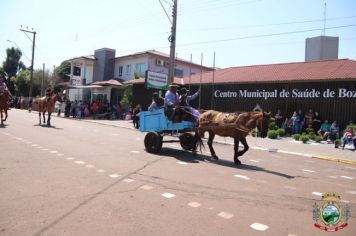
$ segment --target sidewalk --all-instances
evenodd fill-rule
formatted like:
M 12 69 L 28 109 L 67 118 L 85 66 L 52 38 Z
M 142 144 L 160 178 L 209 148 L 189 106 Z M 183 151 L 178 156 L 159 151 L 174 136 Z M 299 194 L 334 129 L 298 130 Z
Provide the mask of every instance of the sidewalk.
M 256 138 L 251 136 L 247 136 L 247 141 L 251 149 L 256 149 L 270 152 L 283 153 L 301 156 L 313 158 L 352 164 L 356 165 L 356 152 L 348 149 L 343 150 L 340 148 L 334 148 L 334 144 L 324 144 L 312 143 L 304 144 L 300 141 L 296 141 L 292 138 L 284 138 L 277 140 L 266 138 Z M 119 127 L 123 128 L 134 129 L 132 121 L 116 120 L 95 120 L 87 119 L 84 121 L 90 122 Z M 215 136 L 214 142 L 231 145 L 233 145 L 234 142 L 232 138 L 226 138 L 218 136 Z

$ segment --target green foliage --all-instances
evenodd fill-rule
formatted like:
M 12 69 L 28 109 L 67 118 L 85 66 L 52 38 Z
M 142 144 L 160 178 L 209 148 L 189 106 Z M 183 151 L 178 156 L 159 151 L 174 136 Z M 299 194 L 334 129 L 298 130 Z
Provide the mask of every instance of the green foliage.
M 129 108 L 132 101 L 133 96 L 132 91 L 132 85 L 127 85 L 125 88 L 123 97 L 121 101 L 120 102 L 121 107 L 125 110 L 127 111 Z
M 323 140 L 322 137 L 318 136 L 316 136 L 314 140 L 315 142 L 319 143 Z
M 300 139 L 303 143 L 308 143 L 306 142 L 310 140 L 309 139 L 308 135 L 302 135 L 301 134 Z
M 283 129 L 277 129 L 277 131 L 275 132 L 277 132 L 279 136 L 284 136 L 285 134 L 285 130 Z
M 251 133 L 250 131 L 251 136 L 256 137 L 257 135 L 257 128 L 255 128 L 251 130 Z
M 293 137 L 295 140 L 299 141 L 299 140 L 301 136 L 300 134 L 294 134 Z
M 140 77 L 140 75 L 138 71 L 135 71 L 134 73 L 134 77 L 135 79 L 139 79 Z
M 308 136 L 311 140 L 315 140 L 316 136 L 317 137 L 315 133 L 314 132 L 310 132 L 308 135 Z
M 275 118 L 271 117 L 269 121 L 268 128 L 269 126 L 269 130 L 277 130 L 278 128 L 275 121 Z
M 66 75 L 70 74 L 70 72 L 71 66 L 69 62 L 67 62 L 63 61 L 55 70 L 55 74 L 61 78 L 63 80 L 68 79 L 70 78 Z
M 10 82 L 12 82 L 15 86 L 16 84 L 15 90 L 15 92 L 14 90 L 16 96 L 28 96 L 30 80 L 30 71 L 26 70 L 24 70 L 19 73 L 17 77 L 14 76 L 10 78 Z
M 275 130 L 269 130 L 267 133 L 268 138 L 272 139 L 276 139 L 278 135 L 277 131 Z

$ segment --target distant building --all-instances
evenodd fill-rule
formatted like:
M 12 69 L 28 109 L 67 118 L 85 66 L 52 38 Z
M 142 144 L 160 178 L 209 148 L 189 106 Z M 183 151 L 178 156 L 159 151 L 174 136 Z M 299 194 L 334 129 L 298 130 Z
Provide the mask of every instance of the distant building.
M 338 59 L 338 55 L 339 39 L 338 37 L 322 36 L 316 36 L 318 37 L 308 38 L 306 39 L 305 56 L 305 60 L 306 62 L 313 61 L 330 60 L 334 60 Z
M 115 49 L 105 48 L 94 50 L 94 55 L 77 57 L 65 60 L 71 64 L 71 70 L 69 75 L 70 79 L 68 85 L 68 97 L 71 101 L 78 100 L 88 101 L 97 100 L 107 100 L 113 103 L 118 103 L 122 97 L 122 90 L 119 85 L 111 80 L 116 80 L 120 82 L 132 80 L 136 78 L 144 78 L 146 70 L 154 72 L 168 74 L 169 62 L 169 55 L 155 50 L 146 51 L 124 56 L 115 57 L 116 52 Z M 177 58 L 175 65 L 175 76 L 181 78 L 203 72 L 213 71 L 212 68 L 203 66 L 181 59 Z M 107 83 L 99 83 L 102 81 L 107 81 Z
M 150 50 L 146 51 L 124 56 L 118 57 L 115 58 L 115 70 L 114 74 L 115 78 L 118 78 L 126 81 L 145 76 L 146 69 L 147 70 L 159 73 L 168 74 L 169 62 L 169 55 L 158 51 Z M 212 68 L 203 66 L 196 64 L 190 62 L 182 59 L 176 58 L 175 67 L 175 77 L 181 78 L 185 77 L 203 72 L 202 73 L 214 70 Z

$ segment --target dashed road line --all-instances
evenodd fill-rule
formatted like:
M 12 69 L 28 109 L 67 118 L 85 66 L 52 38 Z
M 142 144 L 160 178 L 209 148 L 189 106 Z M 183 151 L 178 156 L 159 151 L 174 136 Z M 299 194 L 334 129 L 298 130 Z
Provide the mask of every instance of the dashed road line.
M 269 226 L 259 223 L 256 222 L 256 223 L 251 224 L 250 227 L 255 230 L 262 231 L 264 231 L 268 229 L 269 227 Z
M 340 178 L 348 179 L 353 180 L 354 178 L 353 177 L 345 176 L 340 176 Z
M 176 164 L 184 165 L 188 165 L 188 163 L 187 162 L 179 161 L 175 163 L 178 163 Z
M 153 188 L 153 187 L 148 185 L 144 185 L 140 187 L 140 189 L 147 190 L 152 190 Z
M 319 192 L 312 192 L 312 194 L 318 196 L 322 196 L 323 193 Z
M 232 213 L 226 212 L 221 212 L 217 215 L 220 217 L 226 219 L 231 219 L 234 215 Z
M 302 171 L 311 173 L 315 173 L 315 171 L 306 169 L 302 169 Z
M 201 206 L 201 204 L 197 202 L 189 202 L 187 205 L 194 208 L 197 208 Z
M 110 174 L 109 177 L 113 178 L 117 178 L 121 176 L 122 175 L 116 174 Z
M 162 196 L 169 199 L 170 198 L 176 197 L 176 195 L 171 193 L 164 193 L 160 195 Z
M 234 175 L 234 177 L 240 178 L 246 180 L 250 180 L 250 178 L 244 175 Z

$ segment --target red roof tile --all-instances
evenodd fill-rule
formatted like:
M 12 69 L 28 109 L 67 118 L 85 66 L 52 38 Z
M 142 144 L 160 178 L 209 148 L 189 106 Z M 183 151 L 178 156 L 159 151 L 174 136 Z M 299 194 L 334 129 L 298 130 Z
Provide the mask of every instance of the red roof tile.
M 278 64 L 248 66 L 240 67 L 233 67 L 214 71 L 214 83 L 241 83 L 264 82 L 280 82 L 293 81 L 297 82 L 308 81 L 317 81 L 356 80 L 356 60 L 341 59 L 339 60 L 318 61 L 312 62 L 302 62 Z M 213 72 L 207 72 L 207 73 L 192 75 L 194 76 L 184 78 L 184 83 L 186 84 L 190 83 L 194 84 L 202 82 L 203 83 L 213 83 Z

